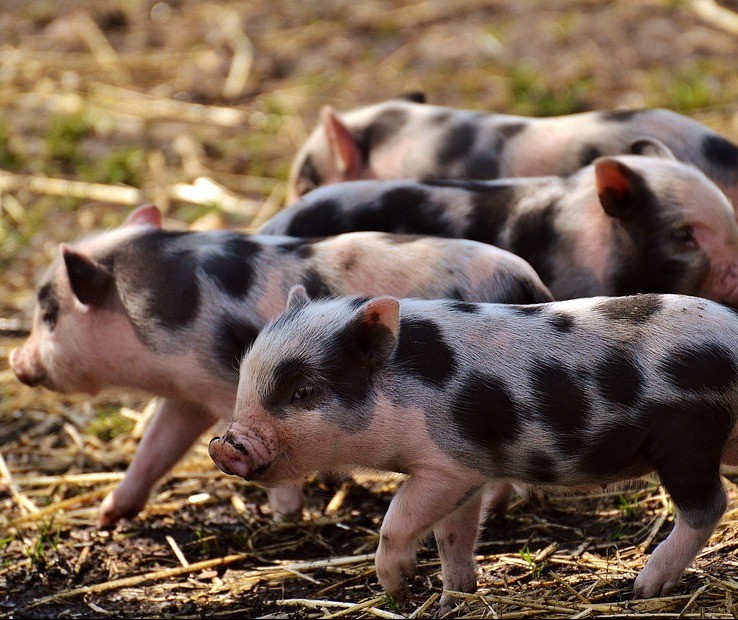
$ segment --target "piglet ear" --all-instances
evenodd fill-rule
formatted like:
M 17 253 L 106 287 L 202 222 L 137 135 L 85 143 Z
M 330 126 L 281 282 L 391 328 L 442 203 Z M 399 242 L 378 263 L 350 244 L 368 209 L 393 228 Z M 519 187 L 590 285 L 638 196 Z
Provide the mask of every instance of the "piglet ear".
M 326 134 L 333 176 L 346 180 L 358 178 L 364 166 L 363 158 L 360 147 L 356 139 L 344 123 L 330 106 L 324 106 L 320 111 L 321 122 Z
M 633 154 L 652 157 L 656 157 L 673 161 L 677 161 L 677 159 L 673 152 L 662 142 L 654 138 L 644 137 L 645 138 L 640 138 L 632 143 L 630 149 L 631 153 Z
M 289 292 L 285 310 L 285 312 L 298 310 L 302 308 L 310 302 L 310 299 L 304 286 L 300 285 L 294 285 Z
M 72 291 L 79 301 L 86 305 L 99 305 L 103 304 L 113 284 L 113 278 L 109 271 L 86 256 L 62 244 L 61 251 Z
M 162 228 L 162 214 L 160 210 L 156 205 L 151 204 L 147 204 L 138 207 L 128 216 L 123 226 L 136 225 L 148 225 L 160 229 Z
M 388 359 L 395 347 L 397 340 L 399 328 L 399 301 L 392 297 L 378 297 L 367 302 L 360 308 L 354 321 L 354 325 L 356 329 L 356 342 L 368 365 L 373 368 L 381 367 Z
M 621 161 L 608 157 L 603 157 L 595 160 L 594 165 L 597 192 L 601 204 L 604 210 L 611 218 L 627 219 L 637 212 L 649 193 L 644 180 L 640 174 Z

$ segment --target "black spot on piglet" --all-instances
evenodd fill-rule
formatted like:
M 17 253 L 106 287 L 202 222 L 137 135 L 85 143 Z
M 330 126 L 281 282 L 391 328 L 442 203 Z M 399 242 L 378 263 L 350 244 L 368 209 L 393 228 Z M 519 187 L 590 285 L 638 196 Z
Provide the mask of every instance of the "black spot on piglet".
M 660 366 L 666 377 L 674 386 L 684 390 L 695 391 L 719 390 L 728 387 L 736 378 L 736 366 L 731 354 L 721 345 L 717 343 L 705 343 L 691 348 L 673 349 L 669 357 L 661 362 Z
M 508 443 L 516 438 L 519 431 L 517 405 L 512 395 L 502 379 L 472 371 L 465 378 L 459 389 L 454 396 L 451 413 L 453 421 L 466 439 L 483 448 L 493 449 L 501 443 Z
M 423 380 L 438 387 L 443 387 L 456 371 L 457 367 L 456 357 L 453 351 L 444 340 L 440 328 L 434 323 L 428 319 L 401 319 L 398 343 L 395 352 L 395 358 L 402 370 L 416 375 Z
M 615 298 L 604 300 L 594 307 L 601 312 L 608 318 L 618 320 L 628 320 L 638 323 L 643 323 L 649 320 L 651 316 L 659 312 L 662 307 L 662 302 L 657 295 L 645 294 L 641 294 L 632 296 Z
M 583 442 L 583 432 L 589 412 L 589 404 L 583 383 L 568 369 L 552 360 L 539 360 L 533 363 L 530 373 L 531 383 L 536 401 L 536 406 L 542 422 L 551 432 L 566 452 L 577 451 Z
M 701 151 L 704 157 L 713 165 L 724 168 L 731 169 L 738 167 L 738 146 L 720 136 L 714 135 L 708 135 L 702 140 Z

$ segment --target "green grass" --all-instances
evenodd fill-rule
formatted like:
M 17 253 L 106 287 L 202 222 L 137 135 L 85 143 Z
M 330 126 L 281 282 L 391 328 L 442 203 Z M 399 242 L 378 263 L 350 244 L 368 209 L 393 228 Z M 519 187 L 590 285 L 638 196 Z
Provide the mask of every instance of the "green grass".
M 42 520 L 38 526 L 37 534 L 30 544 L 24 544 L 24 554 L 30 559 L 32 563 L 41 566 L 46 565 L 45 555 L 48 550 L 57 550 L 60 538 L 60 530 L 54 527 L 51 522 Z
M 120 408 L 113 406 L 100 408 L 97 415 L 90 423 L 85 431 L 86 433 L 94 435 L 103 441 L 107 442 L 124 433 L 130 432 L 134 425 L 134 421 L 120 414 Z

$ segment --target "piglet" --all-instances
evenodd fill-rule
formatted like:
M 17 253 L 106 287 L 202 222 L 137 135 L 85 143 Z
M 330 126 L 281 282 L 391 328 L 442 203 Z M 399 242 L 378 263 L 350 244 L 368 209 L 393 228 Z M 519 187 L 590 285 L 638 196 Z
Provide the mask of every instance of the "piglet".
M 108 528 L 124 517 L 133 517 L 144 507 L 154 485 L 182 458 L 198 437 L 219 420 L 227 420 L 233 411 L 240 359 L 266 322 L 282 311 L 291 285 L 302 283 L 315 296 L 396 294 L 401 296 L 454 298 L 459 307 L 472 300 L 529 303 L 552 299 L 529 264 L 510 253 L 477 242 L 373 233 L 348 234 L 324 240 L 245 235 L 232 232 L 179 232 L 162 230 L 161 213 L 152 205 L 136 209 L 121 228 L 93 235 L 72 246 L 64 245 L 38 286 L 32 332 L 23 346 L 10 352 L 10 364 L 17 378 L 25 384 L 64 393 L 77 392 L 93 394 L 108 387 L 136 390 L 162 397 L 123 480 L 103 502 L 98 523 Z M 275 514 L 294 514 L 303 502 L 299 486 L 271 490 L 270 498 Z
M 738 205 L 738 146 L 707 127 L 685 116 L 663 109 L 655 109 L 588 112 L 557 117 L 535 118 L 457 109 L 424 104 L 414 97 L 387 101 L 338 114 L 329 105 L 322 109 L 319 123 L 294 159 L 288 186 L 288 205 L 315 187 L 347 180 L 412 178 L 487 179 L 570 174 L 601 156 L 628 153 L 632 143 L 642 137 L 662 141 L 681 160 L 699 168 L 725 192 L 734 205 Z
M 729 201 L 719 188 L 695 167 L 678 162 L 668 148 L 654 140 L 640 140 L 633 147 L 646 155 L 603 157 L 567 178 L 545 177 L 490 181 L 355 181 L 318 188 L 278 214 L 263 226 L 260 233 L 305 236 L 334 234 L 351 231 L 374 230 L 468 238 L 493 244 L 518 254 L 532 265 L 556 299 L 655 292 L 697 295 L 738 306 L 738 226 Z
M 713 532 L 727 505 L 720 477 L 720 463 L 738 464 L 738 317 L 733 310 L 698 297 L 650 294 L 613 298 L 600 297 L 530 305 L 468 304 L 446 301 L 346 298 L 311 302 L 302 286 L 293 288 L 285 312 L 262 330 L 243 362 L 233 417 L 224 435 L 210 440 L 209 453 L 221 471 L 266 484 L 284 484 L 312 471 L 348 467 L 367 467 L 407 474 L 409 478 L 396 494 L 382 523 L 375 572 L 387 593 L 401 600 L 415 571 L 417 541 L 432 530 L 436 539 L 445 589 L 472 593 L 476 588 L 474 551 L 484 486 L 491 483 L 576 487 L 614 483 L 656 471 L 676 508 L 675 528 L 655 550 L 633 585 L 636 598 L 668 594 Z M 442 597 L 441 612 L 449 611 L 451 599 Z

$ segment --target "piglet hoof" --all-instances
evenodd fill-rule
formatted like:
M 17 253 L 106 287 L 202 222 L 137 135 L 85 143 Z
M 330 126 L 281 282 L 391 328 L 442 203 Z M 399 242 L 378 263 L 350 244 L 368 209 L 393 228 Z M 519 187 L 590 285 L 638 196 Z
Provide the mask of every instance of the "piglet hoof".
M 112 491 L 103 501 L 101 505 L 97 523 L 99 528 L 105 530 L 114 528 L 121 519 L 135 517 L 143 508 L 145 504 L 139 505 L 131 505 L 127 507 L 116 498 L 115 491 Z
M 435 618 L 443 618 L 447 616 L 456 609 L 457 606 L 460 601 L 456 598 L 448 596 L 444 594 L 440 600 L 440 604 L 439 608 L 435 614 Z
M 413 580 L 415 573 L 415 562 L 413 557 L 405 561 L 393 562 L 389 565 L 381 559 L 379 550 L 375 562 L 377 575 L 380 585 L 383 587 L 387 594 L 393 597 L 397 603 L 405 603 L 409 598 L 409 584 Z
M 665 596 L 672 592 L 677 586 L 679 582 L 679 576 L 675 579 L 669 575 L 661 574 L 656 570 L 649 570 L 648 564 L 636 578 L 633 590 L 633 599 L 641 599 Z

